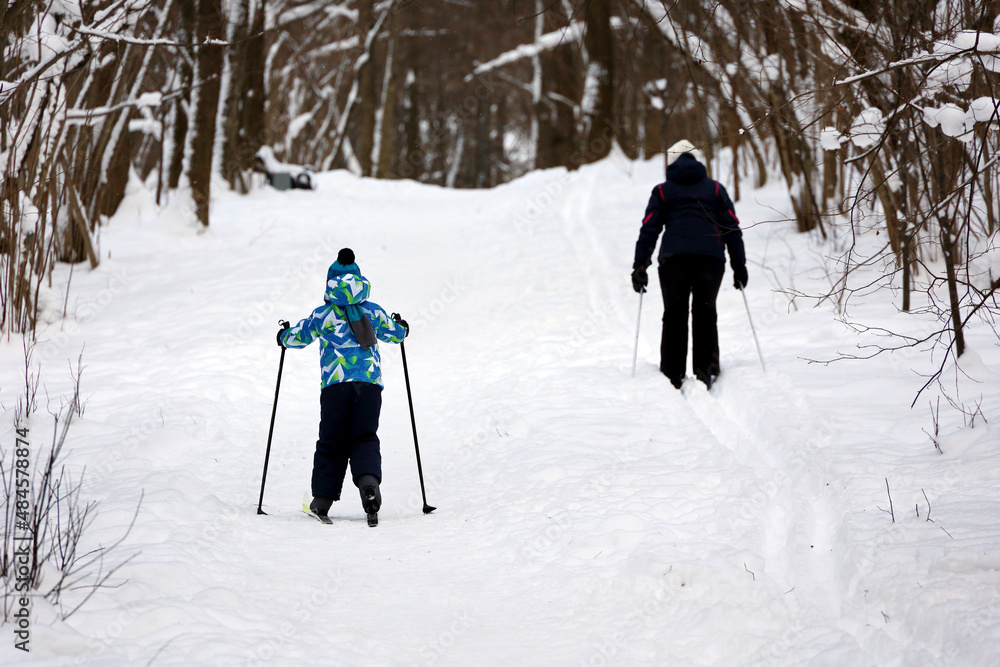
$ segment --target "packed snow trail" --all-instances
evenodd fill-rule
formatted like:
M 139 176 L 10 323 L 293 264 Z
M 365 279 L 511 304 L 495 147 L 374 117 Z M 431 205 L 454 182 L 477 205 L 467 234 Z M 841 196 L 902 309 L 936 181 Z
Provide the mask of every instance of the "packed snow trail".
M 88 546 L 117 540 L 143 497 L 135 527 L 114 557 L 136 556 L 120 570 L 121 587 L 102 591 L 66 623 L 37 606 L 32 665 L 253 665 L 257 664 L 410 665 L 800 665 L 971 664 L 996 652 L 998 632 L 947 644 L 971 618 L 988 631 L 1000 616 L 976 611 L 997 603 L 990 560 L 950 558 L 946 535 L 933 524 L 911 522 L 894 531 L 876 506 L 892 447 L 879 449 L 863 431 L 878 421 L 846 398 L 860 383 L 849 369 L 815 380 L 800 357 L 843 333 L 822 313 L 787 315 L 788 301 L 773 292 L 767 273 L 786 269 L 769 243 L 785 195 L 766 189 L 737 204 L 751 260 L 749 293 L 770 371 L 762 374 L 742 303 L 728 276 L 719 299 L 723 376 L 710 393 L 693 380 L 676 392 L 657 371 L 660 307 L 655 279 L 643 314 L 637 378 L 630 378 L 636 300 L 627 279 L 640 214 L 663 166 L 612 159 L 574 171 L 546 170 L 489 191 L 449 191 L 407 182 L 379 182 L 337 173 L 319 174 L 319 190 L 225 195 L 215 204 L 212 229 L 200 235 L 169 216 L 143 217 L 137 193 L 103 232 L 101 268 L 74 274 L 67 321 L 54 320 L 38 346 L 49 396 L 65 395 L 71 379 L 58 371 L 83 351 L 85 414 L 72 428 L 71 468 L 87 468 L 86 494 L 101 502 Z M 327 266 L 341 247 L 351 247 L 373 287 L 372 300 L 410 321 L 407 356 L 431 515 L 423 515 L 399 351 L 383 344 L 385 388 L 380 434 L 385 465 L 379 528 L 368 529 L 357 493 L 348 485 L 328 527 L 301 513 L 320 413 L 316 347 L 286 353 L 264 504 L 267 517 L 255 514 L 279 355 L 274 339 L 278 318 L 297 320 L 319 303 Z M 943 596 L 956 582 L 927 588 L 929 565 L 907 554 L 914 543 L 935 555 L 942 567 L 973 573 L 963 605 Z M 924 483 L 921 453 L 907 452 L 909 499 Z M 902 442 L 920 442 L 908 422 L 896 426 Z M 988 466 L 953 460 L 954 475 Z M 5 646 L 4 665 L 24 660 Z M 18 366 L 8 345 L 5 369 Z

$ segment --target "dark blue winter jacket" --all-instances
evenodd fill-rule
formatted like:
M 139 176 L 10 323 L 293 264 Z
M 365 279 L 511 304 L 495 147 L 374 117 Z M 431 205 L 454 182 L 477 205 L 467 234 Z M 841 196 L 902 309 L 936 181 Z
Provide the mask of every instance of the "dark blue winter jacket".
M 662 231 L 662 241 L 658 256 L 660 260 L 675 255 L 698 255 L 712 257 L 725 262 L 724 247 L 728 249 L 731 267 L 745 266 L 745 253 L 739 223 L 732 203 L 724 187 L 719 183 L 707 177 L 706 168 L 690 153 L 680 155 L 667 169 L 667 180 L 654 188 L 647 205 L 635 251 L 635 266 L 649 267 L 656 242 Z

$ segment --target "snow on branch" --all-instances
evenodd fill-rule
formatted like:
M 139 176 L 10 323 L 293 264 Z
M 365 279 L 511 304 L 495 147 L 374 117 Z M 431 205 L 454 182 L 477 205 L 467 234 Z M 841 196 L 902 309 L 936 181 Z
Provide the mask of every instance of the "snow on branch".
M 531 43 L 520 45 L 509 51 L 505 52 L 488 62 L 479 64 L 474 68 L 473 72 L 465 77 L 466 82 L 471 81 L 474 77 L 521 60 L 532 58 L 543 52 L 554 49 L 563 44 L 582 40 L 585 29 L 585 24 L 581 22 L 573 22 L 568 26 L 543 35 Z M 627 24 L 619 17 L 611 17 L 611 29 L 619 29 Z
M 696 35 L 679 32 L 670 18 L 668 10 L 662 3 L 652 2 L 645 0 L 636 0 L 637 5 L 657 26 L 664 38 L 677 49 L 691 57 L 704 67 L 709 63 L 716 63 L 716 58 L 710 47 Z
M 358 10 L 347 9 L 346 3 L 333 6 L 326 0 L 316 0 L 301 5 L 280 10 L 280 19 L 275 20 L 271 29 L 284 30 L 293 23 L 309 18 L 318 13 L 323 12 L 328 18 L 341 17 L 353 23 L 358 21 Z
M 142 108 L 159 107 L 163 100 L 162 94 L 158 92 L 143 93 L 138 99 L 124 101 L 116 105 L 82 109 L 68 109 L 66 112 L 66 119 L 71 122 L 76 121 L 84 121 L 89 120 L 95 117 L 108 115 L 129 107 L 137 107 Z
M 849 85 L 875 77 L 899 69 L 916 65 L 932 63 L 941 63 L 967 56 L 978 56 L 985 68 L 995 72 L 1000 72 L 1000 36 L 991 34 L 970 32 L 961 32 L 956 39 L 937 43 L 933 52 L 919 54 L 913 57 L 889 63 L 877 70 L 864 71 L 852 76 L 832 82 L 831 86 Z
M 157 46 L 186 47 L 191 46 L 195 47 L 212 45 L 219 46 L 228 46 L 229 42 L 225 40 L 213 39 L 208 39 L 199 44 L 190 44 L 164 39 L 145 39 L 111 33 L 95 30 L 80 26 L 69 26 L 70 29 L 83 35 L 111 41 L 141 46 Z
M 22 75 L 17 81 L 0 81 L 0 105 L 4 104 L 17 88 L 34 81 L 41 77 L 44 73 L 58 61 L 71 55 L 81 46 L 82 41 L 78 40 L 66 44 L 57 51 L 53 50 L 47 57 Z
M 337 53 L 353 51 L 358 48 L 360 44 L 360 38 L 356 35 L 344 39 L 321 46 L 311 51 L 312 57 L 321 57 Z
M 578 41 L 582 39 L 584 32 L 584 24 L 580 22 L 573 22 L 568 26 L 556 31 L 545 34 L 532 43 L 520 45 L 513 49 L 504 53 L 489 61 L 476 66 L 471 74 L 466 76 L 466 81 L 491 70 L 525 59 L 533 57 L 545 51 L 551 50 L 565 43 Z

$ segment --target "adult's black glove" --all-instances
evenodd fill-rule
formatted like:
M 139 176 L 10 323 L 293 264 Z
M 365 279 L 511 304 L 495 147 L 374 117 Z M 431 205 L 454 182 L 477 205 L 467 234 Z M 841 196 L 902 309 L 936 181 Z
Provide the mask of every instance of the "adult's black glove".
M 408 336 L 409 332 L 409 326 L 407 322 L 403 319 L 399 313 L 393 313 L 391 317 L 396 322 L 400 324 L 404 327 L 404 338 Z
M 282 341 L 282 337 L 285 332 L 290 326 L 287 321 L 279 321 L 279 329 L 276 338 L 278 346 L 283 348 L 285 347 Z
M 635 292 L 640 293 L 646 291 L 646 287 L 648 284 L 648 276 L 645 267 L 634 265 L 633 271 L 631 275 L 632 285 Z
M 746 265 L 742 265 L 737 267 L 733 267 L 734 281 L 734 287 L 737 289 L 742 290 L 747 284 L 748 277 Z

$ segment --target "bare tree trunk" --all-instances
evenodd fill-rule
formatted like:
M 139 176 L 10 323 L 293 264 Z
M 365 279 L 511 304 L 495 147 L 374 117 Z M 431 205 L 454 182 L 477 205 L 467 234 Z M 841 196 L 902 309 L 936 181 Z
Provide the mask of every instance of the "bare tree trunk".
M 585 17 L 586 29 L 584 43 L 589 59 L 581 109 L 583 117 L 585 144 L 583 154 L 585 161 L 595 161 L 604 157 L 610 152 L 611 142 L 616 136 L 613 116 L 615 83 L 614 42 L 611 24 L 610 0 L 585 0 Z
M 266 65 L 267 41 L 265 33 L 265 20 L 267 0 L 259 0 L 251 20 L 245 65 L 246 72 L 245 97 L 241 102 L 241 111 L 239 124 L 241 139 L 236 158 L 243 174 L 250 170 L 257 151 L 269 141 L 266 122 L 266 105 L 267 95 L 265 77 Z
M 110 216 L 114 214 L 119 204 L 123 199 L 131 168 L 132 141 L 130 133 L 124 132 L 114 144 L 112 157 L 102 185 L 98 191 L 98 200 L 94 209 L 101 215 Z M 91 221 L 90 231 L 95 231 L 100 219 L 99 215 L 95 215 Z M 127 115 L 128 110 L 121 112 Z
M 987 231 L 988 235 L 993 235 L 998 228 L 998 215 L 993 174 L 997 172 L 996 167 L 988 167 L 983 173 L 983 195 L 987 218 Z
M 505 174 L 505 170 L 509 169 L 506 159 L 503 129 L 508 121 L 508 105 L 505 97 L 500 96 L 492 111 L 492 130 L 490 136 L 491 156 L 491 179 L 494 184 L 502 183 Z
M 829 214 L 839 209 L 840 205 L 838 198 L 839 167 L 842 157 L 838 154 L 840 149 L 836 150 L 823 150 L 823 157 L 822 211 L 826 214 Z
M 938 219 L 941 231 L 940 240 L 946 267 L 950 314 L 952 323 L 956 356 L 961 357 L 965 350 L 964 334 L 960 308 L 961 304 L 959 297 L 956 264 L 953 221 L 939 215 Z
M 770 100 L 773 112 L 769 118 L 771 129 L 776 141 L 782 171 L 791 196 L 791 202 L 796 218 L 799 232 L 805 232 L 818 228 L 822 231 L 820 210 L 816 200 L 812 183 L 812 173 L 815 168 L 812 150 L 793 112 L 789 110 L 789 103 L 784 94 L 772 88 Z
M 363 176 L 372 176 L 372 158 L 374 143 L 375 119 L 377 89 L 374 40 L 367 44 L 370 31 L 374 29 L 375 24 L 374 13 L 374 0 L 359 0 L 357 4 L 358 8 L 358 38 L 362 49 L 360 66 L 358 70 L 357 139 L 356 152 Z
M 223 119 L 223 129 L 224 135 L 221 154 L 221 174 L 233 189 L 243 192 L 247 189 L 243 179 L 244 164 L 241 158 L 243 138 L 242 125 L 242 104 L 247 100 L 250 81 L 250 72 L 246 66 L 252 46 L 250 40 L 251 0 L 234 0 L 237 8 L 231 15 L 233 22 L 228 31 L 228 39 L 230 43 L 226 50 L 226 67 L 229 74 L 229 82 L 228 93 L 219 112 Z
M 193 126 L 188 141 L 188 175 L 197 218 L 204 226 L 209 226 L 209 209 L 214 143 L 220 91 L 220 81 L 224 58 L 224 47 L 217 44 L 207 44 L 208 40 L 224 41 L 225 35 L 221 0 L 197 0 L 196 53 L 196 71 L 194 79 L 195 92 L 193 96 Z
M 644 124 L 645 128 L 644 143 L 644 154 L 646 158 L 661 153 L 664 149 L 663 124 L 663 115 L 661 110 L 650 105 L 646 107 Z
M 901 218 L 899 222 L 899 232 L 901 249 L 898 255 L 902 270 L 902 309 L 905 313 L 911 310 L 911 297 L 913 278 L 913 269 L 916 258 L 914 251 L 914 214 L 916 210 L 916 183 L 909 173 L 912 167 L 911 160 L 916 160 L 912 144 L 909 138 L 909 131 L 904 130 L 902 138 L 900 169 L 901 192 L 899 197 L 901 213 Z
M 488 100 L 481 100 L 480 109 L 476 119 L 475 163 L 476 177 L 475 186 L 481 188 L 493 186 L 490 176 L 491 159 L 490 142 L 492 106 Z
M 891 248 L 897 257 L 897 264 L 902 253 L 903 243 L 899 215 L 900 207 L 898 199 L 890 184 L 880 156 L 874 154 L 871 159 L 871 174 L 876 194 L 882 207 Z
M 551 121 L 544 93 L 544 61 L 541 53 L 535 53 L 531 58 L 531 65 L 532 77 L 530 86 L 532 113 L 530 120 L 530 140 L 532 144 L 532 156 L 529 170 L 541 168 L 546 163 L 551 146 L 550 137 L 550 129 Z M 538 42 L 544 33 L 545 19 L 544 7 L 541 0 L 535 0 L 534 15 L 534 41 Z
M 381 179 L 389 178 L 392 173 L 393 163 L 393 150 L 396 134 L 396 113 L 398 83 L 400 71 L 399 40 L 401 18 L 395 10 L 389 17 L 389 39 L 386 58 L 384 77 L 383 96 L 382 94 L 379 134 L 379 146 L 376 176 Z
M 405 178 L 420 180 L 423 174 L 424 153 L 421 147 L 419 128 L 420 117 L 417 95 L 417 73 L 412 69 L 408 71 L 404 87 L 404 116 L 403 120 L 404 142 L 404 156 L 401 164 L 400 175 Z
M 167 170 L 167 188 L 174 190 L 178 188 L 184 165 L 184 152 L 189 124 L 187 111 L 190 103 L 190 95 L 186 93 L 173 100 L 173 120 L 171 132 L 172 138 L 171 143 L 172 149 Z M 181 79 L 187 89 L 191 81 L 192 69 L 181 66 Z
M 189 128 L 189 111 L 192 98 L 191 91 L 194 73 L 191 64 L 195 57 L 194 50 L 185 48 L 178 53 L 178 65 L 176 75 L 178 88 L 184 92 L 175 98 L 172 105 L 171 149 L 167 177 L 167 188 L 175 191 L 179 186 L 184 170 L 185 150 Z M 182 42 L 191 42 L 195 31 L 197 0 L 178 0 L 179 27 L 177 37 Z
M 567 44 L 558 47 L 552 51 L 550 61 L 553 98 L 555 112 L 551 141 L 551 166 L 565 166 L 572 170 L 580 166 L 576 148 L 578 140 L 576 121 L 576 109 L 569 101 L 579 99 L 579 75 L 575 62 L 576 49 Z

